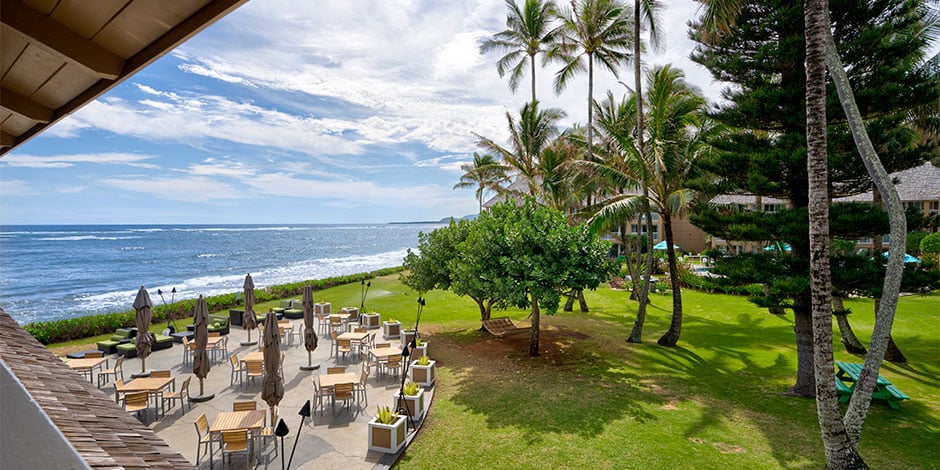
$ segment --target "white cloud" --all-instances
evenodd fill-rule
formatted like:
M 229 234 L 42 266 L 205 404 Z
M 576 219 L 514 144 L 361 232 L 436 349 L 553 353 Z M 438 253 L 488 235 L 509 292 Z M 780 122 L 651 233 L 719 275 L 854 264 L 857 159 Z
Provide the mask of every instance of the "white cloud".
M 106 178 L 98 180 L 100 184 L 126 191 L 144 193 L 163 199 L 187 202 L 203 203 L 242 198 L 241 192 L 229 184 L 198 176 L 187 178 L 170 178 L 166 177 L 156 178 L 139 175 L 129 175 L 118 178 Z
M 41 156 L 22 154 L 12 154 L 0 161 L 11 167 L 36 168 L 66 168 L 83 163 L 124 165 L 149 168 L 157 168 L 153 165 L 141 162 L 154 156 L 129 153 L 115 152 L 111 153 L 65 154 L 46 156 Z
M 39 194 L 33 188 L 29 181 L 21 180 L 0 180 L 0 196 L 29 196 Z

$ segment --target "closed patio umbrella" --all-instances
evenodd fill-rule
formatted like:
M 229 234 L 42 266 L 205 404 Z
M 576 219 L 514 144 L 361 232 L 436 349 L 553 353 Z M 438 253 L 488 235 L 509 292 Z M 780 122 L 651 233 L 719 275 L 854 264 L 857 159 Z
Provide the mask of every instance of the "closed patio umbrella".
M 152 315 L 152 302 L 149 295 L 144 286 L 141 286 L 138 292 L 135 300 L 133 306 L 136 311 L 136 326 L 138 330 L 135 342 L 137 354 L 141 361 L 141 372 L 134 377 L 143 377 L 149 375 L 145 367 L 145 360 L 149 355 L 152 348 L 153 338 L 149 333 Z
M 204 381 L 211 367 L 207 351 L 208 333 L 208 308 L 204 298 L 201 294 L 195 306 L 194 317 L 194 334 L 195 348 L 193 358 L 193 372 L 199 380 L 200 386 L 199 395 L 191 398 L 191 400 L 199 402 L 209 400 L 213 398 L 214 394 L 205 395 L 204 390 Z
M 271 422 L 275 422 L 275 415 L 274 408 L 281 400 L 284 394 L 283 379 L 279 374 L 280 364 L 280 334 L 275 312 L 269 312 L 265 319 L 263 338 L 264 351 L 263 355 L 265 371 L 261 398 L 268 404 L 271 409 Z
M 309 284 L 304 287 L 302 302 L 304 313 L 304 345 L 308 353 L 308 365 L 299 367 L 303 370 L 314 370 L 319 368 L 319 365 L 312 365 L 312 352 L 318 347 L 318 339 L 313 327 L 313 307 L 314 303 L 312 287 Z
M 254 299 L 254 284 L 249 272 L 246 276 L 243 287 L 244 291 L 245 305 L 243 316 L 243 326 L 248 332 L 248 340 L 240 344 L 245 346 L 257 344 L 251 340 L 251 330 L 257 328 L 257 323 L 255 314 L 253 309 Z

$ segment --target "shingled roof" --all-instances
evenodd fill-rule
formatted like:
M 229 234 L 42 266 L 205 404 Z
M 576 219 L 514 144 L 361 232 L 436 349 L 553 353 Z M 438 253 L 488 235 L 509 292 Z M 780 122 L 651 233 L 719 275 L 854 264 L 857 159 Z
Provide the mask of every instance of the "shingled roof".
M 188 460 L 171 448 L 151 430 L 118 405 L 107 395 L 71 369 L 22 328 L 0 308 L 0 357 L 48 417 L 91 468 L 195 468 Z

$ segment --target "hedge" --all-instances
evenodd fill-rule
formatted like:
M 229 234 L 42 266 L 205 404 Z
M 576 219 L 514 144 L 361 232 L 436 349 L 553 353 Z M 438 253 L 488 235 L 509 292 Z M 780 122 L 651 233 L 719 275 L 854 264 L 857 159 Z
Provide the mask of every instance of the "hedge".
M 98 314 L 58 320 L 28 323 L 22 327 L 44 345 L 97 336 L 114 332 L 118 328 L 135 326 L 136 311 L 131 310 L 126 312 Z M 348 284 L 401 272 L 404 267 L 392 267 L 364 273 L 320 279 L 313 279 L 292 283 L 272 286 L 255 290 L 255 302 L 259 303 L 302 295 L 305 284 L 309 284 L 317 291 L 340 285 Z M 183 299 L 168 305 L 156 305 L 153 309 L 151 324 L 156 324 L 167 320 L 168 314 L 172 314 L 174 320 L 188 318 L 192 316 L 195 307 L 196 299 Z M 240 305 L 236 298 L 236 292 L 206 297 L 207 306 L 210 312 L 227 310 Z

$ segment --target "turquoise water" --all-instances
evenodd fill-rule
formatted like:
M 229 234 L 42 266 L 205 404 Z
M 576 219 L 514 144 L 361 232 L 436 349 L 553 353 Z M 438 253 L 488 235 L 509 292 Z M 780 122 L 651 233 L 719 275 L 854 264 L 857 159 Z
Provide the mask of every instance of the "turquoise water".
M 407 249 L 417 247 L 418 232 L 429 232 L 441 224 L 309 225 L 283 225 L 155 225 L 0 226 L 0 307 L 21 323 L 131 309 L 138 288 L 144 284 L 156 304 L 162 301 L 156 290 L 162 289 L 167 303 L 174 299 L 168 292 L 175 287 L 178 299 L 240 291 L 246 274 L 251 273 L 257 288 L 278 284 L 350 274 L 401 265 Z

